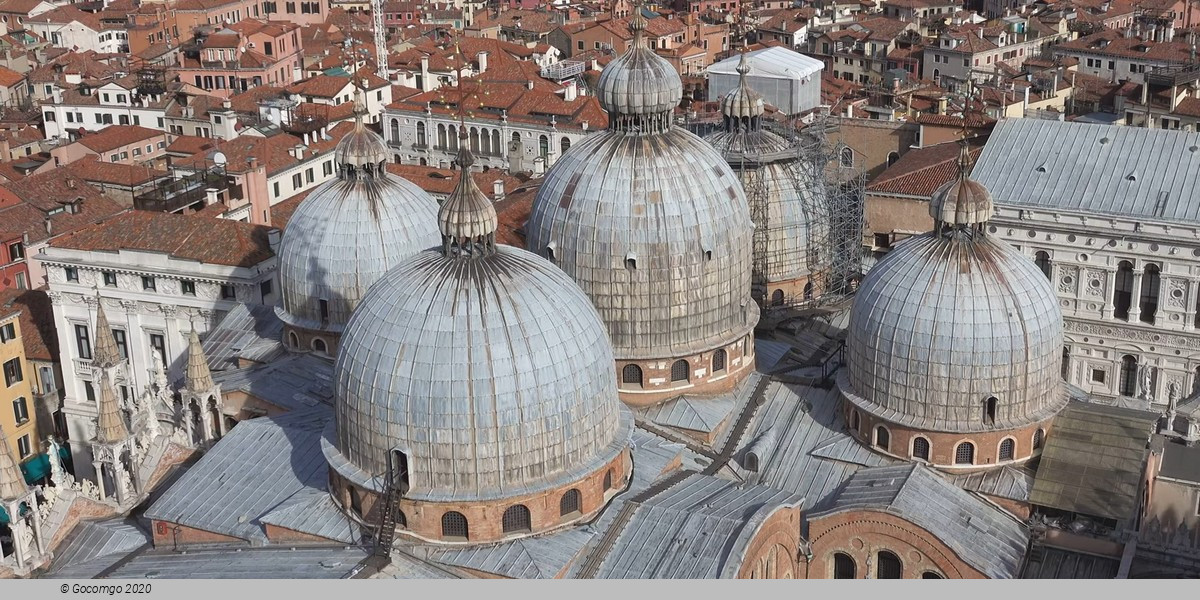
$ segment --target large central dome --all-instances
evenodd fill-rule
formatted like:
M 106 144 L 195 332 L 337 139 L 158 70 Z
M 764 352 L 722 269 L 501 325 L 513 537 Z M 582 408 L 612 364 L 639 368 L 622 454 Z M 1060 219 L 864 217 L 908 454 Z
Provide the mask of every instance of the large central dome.
M 526 227 L 529 249 L 559 265 L 584 290 L 605 322 L 622 376 L 622 398 L 640 404 L 660 400 L 675 390 L 701 391 L 714 378 L 729 386 L 752 367 L 750 344 L 744 344 L 758 319 L 758 307 L 750 300 L 751 238 L 753 226 L 740 180 L 714 149 L 692 133 L 672 125 L 672 111 L 682 95 L 679 77 L 669 63 L 646 48 L 641 35 L 646 23 L 638 12 L 630 24 L 636 38 L 630 50 L 603 70 L 597 94 L 610 112 L 609 130 L 590 135 L 565 153 L 545 175 Z
M 387 147 L 379 136 L 365 127 L 362 118 L 363 107 L 358 105 L 359 114 L 353 130 L 342 139 L 335 150 L 337 177 L 315 189 L 297 208 L 284 231 L 280 252 L 280 277 L 283 306 L 277 312 L 295 335 L 292 341 L 321 350 L 331 350 L 353 310 L 371 285 L 402 259 L 438 244 L 440 238 L 436 225 L 437 202 L 413 183 L 386 173 Z

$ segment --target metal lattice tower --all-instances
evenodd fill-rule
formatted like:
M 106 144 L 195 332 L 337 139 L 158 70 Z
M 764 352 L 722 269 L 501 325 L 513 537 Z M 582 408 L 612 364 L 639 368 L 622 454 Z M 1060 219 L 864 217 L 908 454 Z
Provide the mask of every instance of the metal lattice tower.
M 839 162 L 845 143 L 830 143 L 830 135 L 839 131 L 837 118 L 823 112 L 815 115 L 813 119 L 802 131 L 805 161 L 812 171 L 813 180 L 823 187 L 830 222 L 829 235 L 821 251 L 830 253 L 830 265 L 825 296 L 829 301 L 851 293 L 862 272 L 864 213 L 864 200 L 866 173 L 862 168 L 853 166 L 846 167 Z
M 376 53 L 376 71 L 377 75 L 386 81 L 391 82 L 388 63 L 387 34 L 383 24 L 383 0 L 371 0 L 371 5 L 374 41 Z

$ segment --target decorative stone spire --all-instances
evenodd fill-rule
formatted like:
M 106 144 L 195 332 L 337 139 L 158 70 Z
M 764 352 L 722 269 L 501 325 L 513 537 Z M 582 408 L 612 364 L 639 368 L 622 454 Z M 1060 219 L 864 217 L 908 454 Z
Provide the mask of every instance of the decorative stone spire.
M 455 160 L 460 172 L 459 179 L 453 191 L 443 203 L 438 214 L 439 227 L 443 238 L 443 253 L 447 256 L 486 256 L 495 253 L 495 234 L 498 227 L 498 216 L 492 203 L 478 188 L 471 175 L 471 169 L 475 159 L 469 148 L 469 142 L 464 128 L 460 128 L 459 150 Z
M 201 394 L 210 390 L 215 386 L 208 363 L 197 334 L 193 327 L 189 335 L 188 359 L 185 376 L 185 385 L 187 390 L 195 394 Z
M 368 112 L 365 99 L 365 94 L 363 90 L 365 84 L 364 80 L 364 86 L 355 85 L 354 98 L 354 108 L 353 112 L 355 116 L 356 128 L 361 128 L 365 127 L 364 123 L 364 119 Z
M 24 480 L 17 461 L 13 457 L 9 440 L 2 426 L 0 426 L 0 500 L 14 500 L 22 498 L 28 494 L 28 487 Z
M 970 178 L 972 164 L 965 129 L 965 113 L 964 116 L 964 131 L 959 143 L 958 173 L 956 178 L 944 184 L 932 195 L 930 203 L 930 214 L 935 222 L 935 230 L 941 233 L 944 225 L 954 229 L 973 227 L 981 231 L 993 215 L 994 209 L 993 201 L 989 191 L 982 185 Z
M 364 92 L 360 85 L 355 85 L 355 98 L 354 102 L 355 128 L 341 140 L 335 150 L 335 161 L 338 166 L 338 176 L 342 179 L 370 179 L 386 177 L 387 173 L 384 167 L 389 159 L 390 153 L 382 137 L 366 127 L 365 118 L 368 113 Z
M 640 0 L 634 4 L 633 15 L 628 25 L 629 30 L 634 34 L 633 47 L 645 48 L 644 32 L 647 26 L 647 21 L 643 14 L 643 2 Z
M 129 438 L 129 432 L 122 416 L 115 392 L 114 386 L 107 373 L 102 373 L 98 382 L 99 392 L 99 411 L 96 436 L 96 442 L 103 444 L 110 444 L 122 442 Z
M 97 308 L 95 342 L 93 353 L 93 366 L 102 369 L 112 368 L 120 364 L 122 360 L 114 335 L 107 319 L 102 300 L 97 293 Z

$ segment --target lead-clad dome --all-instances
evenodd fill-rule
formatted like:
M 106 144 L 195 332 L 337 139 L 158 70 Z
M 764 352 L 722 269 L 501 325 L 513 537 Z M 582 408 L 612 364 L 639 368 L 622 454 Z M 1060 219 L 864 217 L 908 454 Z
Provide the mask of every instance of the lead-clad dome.
M 758 318 L 758 308 L 750 299 L 752 225 L 743 187 L 724 159 L 698 136 L 671 125 L 671 112 L 680 96 L 662 93 L 663 102 L 646 103 L 637 98 L 658 97 L 663 85 L 678 85 L 678 77 L 667 61 L 645 48 L 640 29 L 631 25 L 636 37 L 630 51 L 604 69 L 600 82 L 628 82 L 609 86 L 610 129 L 590 135 L 567 151 L 546 174 L 536 196 L 526 228 L 528 249 L 552 260 L 584 290 L 606 324 L 616 357 L 621 360 L 659 359 L 692 355 L 730 344 L 751 332 Z M 663 68 L 671 72 L 657 79 L 649 75 Z M 643 22 L 639 12 L 632 23 Z
M 654 114 L 672 111 L 680 102 L 683 92 L 681 79 L 678 73 L 670 63 L 643 45 L 636 42 L 628 51 L 610 63 L 602 72 L 596 87 L 596 96 L 604 110 L 611 114 L 632 115 Z M 628 25 L 639 40 L 647 24 L 639 9 Z
M 437 204 L 428 194 L 407 180 L 388 174 L 385 168 L 388 156 L 386 145 L 379 136 L 365 127 L 360 114 L 353 130 L 341 140 L 335 150 L 337 177 L 313 190 L 295 211 L 284 231 L 280 251 L 280 283 L 283 305 L 277 312 L 286 323 L 297 327 L 335 332 L 341 331 L 355 307 L 371 285 L 400 260 L 438 244 L 440 239 L 436 224 Z
M 1062 316 L 1053 287 L 1035 264 L 1010 245 L 986 233 L 985 223 L 966 216 L 956 222 L 936 221 L 935 231 L 905 240 L 869 271 L 858 291 L 851 311 L 844 393 L 850 402 L 882 419 L 928 431 L 966 432 L 1020 427 L 1046 419 L 1058 411 L 1067 400 L 1061 388 L 1060 365 L 1063 340 Z M 974 215 L 990 214 L 990 202 L 983 202 Z M 985 408 L 994 397 L 994 422 Z M 943 187 L 963 187 L 963 181 L 951 181 Z
M 389 453 L 397 449 L 407 456 L 410 486 L 405 499 L 435 501 L 478 501 L 549 490 L 605 467 L 626 448 L 632 425 L 618 402 L 613 359 L 602 323 L 591 304 L 570 279 L 548 262 L 526 251 L 494 244 L 494 228 L 480 232 L 475 225 L 489 218 L 443 219 L 443 247 L 413 256 L 386 274 L 366 295 L 346 329 L 335 370 L 336 410 L 336 450 L 345 460 L 330 460 L 351 481 L 386 473 Z M 440 212 L 475 213 L 495 209 L 465 175 Z

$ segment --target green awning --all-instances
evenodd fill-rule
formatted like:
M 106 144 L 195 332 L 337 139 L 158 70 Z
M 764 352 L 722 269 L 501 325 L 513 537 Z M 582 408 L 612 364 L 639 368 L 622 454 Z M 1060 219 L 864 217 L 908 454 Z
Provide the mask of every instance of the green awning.
M 25 480 L 27 484 L 34 484 L 45 478 L 50 471 L 49 455 L 42 453 L 20 465 Z

